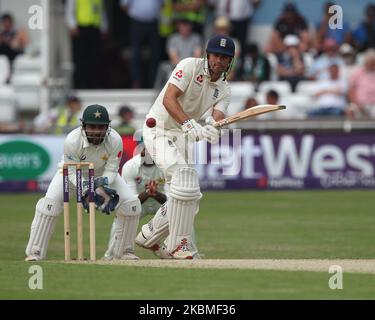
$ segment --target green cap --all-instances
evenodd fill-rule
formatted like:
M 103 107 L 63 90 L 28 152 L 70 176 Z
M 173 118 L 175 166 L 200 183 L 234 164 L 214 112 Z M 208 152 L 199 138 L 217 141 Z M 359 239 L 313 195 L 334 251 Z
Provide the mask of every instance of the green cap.
M 105 107 L 97 104 L 96 104 L 88 106 L 85 110 L 84 110 L 82 118 L 82 122 L 85 124 L 104 124 L 108 125 L 110 122 L 108 112 Z

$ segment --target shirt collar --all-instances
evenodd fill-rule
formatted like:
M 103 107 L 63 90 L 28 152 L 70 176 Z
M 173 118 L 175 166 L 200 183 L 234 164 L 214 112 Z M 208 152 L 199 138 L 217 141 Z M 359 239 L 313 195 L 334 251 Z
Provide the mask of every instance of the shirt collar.
M 87 138 L 86 135 L 85 131 L 82 129 L 81 129 L 82 131 L 81 132 L 83 140 L 83 148 L 87 148 L 90 147 L 90 143 L 89 143 Z
M 84 139 L 83 148 L 87 148 L 91 145 L 90 144 L 85 136 Z

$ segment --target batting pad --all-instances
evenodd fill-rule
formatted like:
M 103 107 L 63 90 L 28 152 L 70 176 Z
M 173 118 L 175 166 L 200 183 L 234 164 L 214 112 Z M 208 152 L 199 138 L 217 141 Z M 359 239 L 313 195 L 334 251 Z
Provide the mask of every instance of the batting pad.
M 51 237 L 55 227 L 57 219 L 57 215 L 61 212 L 61 204 L 57 203 L 55 200 L 46 198 L 44 197 L 39 200 L 36 206 L 36 210 L 34 218 L 31 227 L 30 236 L 26 251 L 27 256 L 31 255 L 35 255 L 40 257 L 40 259 L 44 259 L 46 257 L 49 241 Z
M 108 245 L 107 251 L 105 252 L 104 257 L 110 260 L 113 258 L 114 251 L 116 239 L 115 233 L 116 225 L 116 220 L 114 220 L 112 225 L 111 228 Z
M 192 235 L 194 219 L 197 210 L 198 202 L 201 197 L 198 175 L 194 169 L 189 167 L 183 167 L 176 170 L 172 177 L 169 196 L 167 203 L 167 213 L 169 220 L 169 231 L 170 235 L 167 244 L 167 250 L 172 253 L 181 243 L 181 239 L 186 239 L 188 244 L 190 245 L 192 241 Z
M 115 236 L 114 253 L 114 257 L 119 259 L 123 256 L 124 252 L 134 252 L 134 243 L 140 215 L 141 211 L 141 206 L 140 202 L 138 198 L 127 201 L 121 204 L 117 211 L 117 217 L 115 223 Z
M 147 224 L 143 225 L 139 233 L 136 238 L 136 243 L 140 246 L 147 248 L 149 248 L 158 243 L 164 238 L 168 235 L 168 219 L 166 214 L 167 210 L 166 204 L 163 204 L 158 210 L 155 215 Z

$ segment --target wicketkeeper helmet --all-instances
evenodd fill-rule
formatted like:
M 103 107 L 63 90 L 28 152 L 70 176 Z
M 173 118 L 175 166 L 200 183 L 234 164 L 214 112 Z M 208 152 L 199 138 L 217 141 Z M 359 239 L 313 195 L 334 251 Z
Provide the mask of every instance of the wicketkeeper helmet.
M 108 112 L 105 107 L 97 104 L 96 104 L 88 106 L 84 111 L 83 114 L 82 119 L 81 119 L 83 124 L 92 124 L 105 125 L 109 125 L 110 122 Z
M 108 112 L 105 107 L 97 104 L 89 106 L 84 110 L 81 121 L 81 128 L 89 142 L 90 143 L 97 145 L 103 142 L 106 136 L 108 136 L 111 130 L 110 125 L 110 121 L 109 117 Z M 92 126 L 100 126 L 103 128 L 88 128 L 87 125 Z

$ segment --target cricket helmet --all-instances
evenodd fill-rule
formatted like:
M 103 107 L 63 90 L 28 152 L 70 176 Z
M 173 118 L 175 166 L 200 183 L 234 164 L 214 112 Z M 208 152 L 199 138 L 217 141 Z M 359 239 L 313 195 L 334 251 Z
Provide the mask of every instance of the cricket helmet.
M 106 136 L 108 136 L 110 132 L 110 124 L 111 120 L 109 118 L 108 112 L 105 107 L 97 104 L 89 105 L 84 111 L 81 120 L 81 127 L 89 143 L 97 145 L 103 142 Z M 89 125 L 89 128 L 86 126 Z
M 105 107 L 97 104 L 93 104 L 95 105 L 89 105 L 84 111 L 81 119 L 83 124 L 98 124 L 109 125 L 110 123 L 108 112 Z
M 209 40 L 207 44 L 206 52 L 208 53 L 212 53 L 221 54 L 227 56 L 234 57 L 235 53 L 235 46 L 234 42 L 230 37 L 223 35 L 216 35 Z

